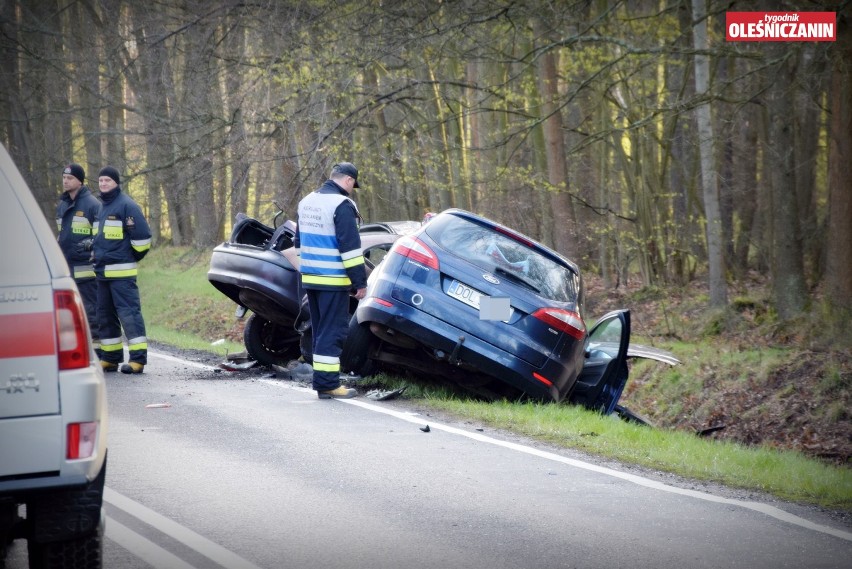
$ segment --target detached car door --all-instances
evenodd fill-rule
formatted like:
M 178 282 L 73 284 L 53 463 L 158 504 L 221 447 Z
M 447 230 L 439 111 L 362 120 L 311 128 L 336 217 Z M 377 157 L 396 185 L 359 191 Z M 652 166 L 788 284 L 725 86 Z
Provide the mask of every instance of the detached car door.
M 594 324 L 585 339 L 584 351 L 585 355 L 585 363 L 569 397 L 569 401 L 606 414 L 612 413 L 620 397 L 628 377 L 627 357 L 630 340 L 630 311 L 625 309 L 608 313 Z

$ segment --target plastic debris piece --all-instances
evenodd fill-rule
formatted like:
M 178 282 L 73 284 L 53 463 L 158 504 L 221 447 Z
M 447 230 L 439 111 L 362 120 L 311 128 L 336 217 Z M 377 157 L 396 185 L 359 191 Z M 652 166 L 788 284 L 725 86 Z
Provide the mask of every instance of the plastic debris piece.
M 369 399 L 376 401 L 381 401 L 393 399 L 399 396 L 405 391 L 406 387 L 404 387 L 394 390 L 372 390 L 368 392 L 365 396 Z
M 420 428 L 420 430 L 427 433 L 431 431 L 431 430 L 428 424 L 423 427 Z
M 225 343 L 225 339 L 218 339 L 218 340 L 211 342 L 212 347 L 213 346 L 216 346 L 221 345 Z
M 241 371 L 249 369 L 255 366 L 257 362 L 255 360 L 251 360 L 243 363 L 225 362 L 219 364 L 219 367 L 228 371 Z
M 170 408 L 172 404 L 166 403 L 153 403 L 155 404 L 150 404 L 146 405 L 146 408 L 152 409 L 161 408 Z

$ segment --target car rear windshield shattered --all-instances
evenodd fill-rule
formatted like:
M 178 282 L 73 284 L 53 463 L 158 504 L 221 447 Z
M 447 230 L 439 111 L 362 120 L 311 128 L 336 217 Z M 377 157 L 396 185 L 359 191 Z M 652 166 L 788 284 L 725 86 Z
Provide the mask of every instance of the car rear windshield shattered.
M 442 216 L 441 222 L 426 229 L 427 233 L 444 249 L 486 271 L 525 287 L 542 297 L 561 302 L 575 302 L 577 294 L 575 286 L 575 275 L 568 267 L 557 262 L 533 248 L 493 229 L 456 216 Z

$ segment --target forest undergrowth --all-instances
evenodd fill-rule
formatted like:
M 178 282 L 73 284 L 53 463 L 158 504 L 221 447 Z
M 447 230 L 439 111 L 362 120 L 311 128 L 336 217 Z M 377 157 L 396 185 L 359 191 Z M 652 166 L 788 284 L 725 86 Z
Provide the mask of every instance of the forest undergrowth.
M 659 426 L 692 431 L 710 437 L 793 450 L 840 465 L 849 465 L 852 454 L 852 335 L 847 320 L 821 313 L 820 291 L 814 291 L 810 310 L 794 322 L 779 323 L 772 310 L 767 283 L 756 276 L 730 289 L 728 309 L 715 311 L 708 309 L 708 293 L 703 283 L 694 282 L 681 289 L 643 287 L 631 284 L 607 291 L 595 276 L 586 279 L 588 322 L 614 308 L 631 309 L 632 341 L 671 350 L 683 362 L 673 367 L 647 362 L 631 363 L 631 373 L 621 403 Z

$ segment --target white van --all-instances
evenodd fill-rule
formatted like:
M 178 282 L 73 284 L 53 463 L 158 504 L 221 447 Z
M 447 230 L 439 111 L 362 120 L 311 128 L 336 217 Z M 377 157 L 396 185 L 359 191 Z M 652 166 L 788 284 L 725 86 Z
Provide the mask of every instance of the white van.
M 3 205 L 3 219 L 0 223 L 0 567 L 12 539 L 27 539 L 30 567 L 101 567 L 104 516 L 101 508 L 106 470 L 107 438 L 107 408 L 104 378 L 93 349 L 88 323 L 78 290 L 48 222 L 5 148 L 0 144 L 0 201 Z

